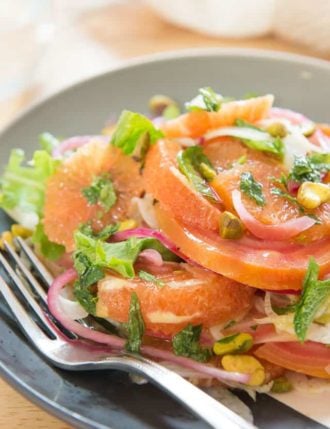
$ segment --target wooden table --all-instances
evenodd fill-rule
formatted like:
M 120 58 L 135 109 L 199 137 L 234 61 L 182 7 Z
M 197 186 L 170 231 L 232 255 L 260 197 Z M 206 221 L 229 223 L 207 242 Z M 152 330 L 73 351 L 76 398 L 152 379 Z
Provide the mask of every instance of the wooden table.
M 80 18 L 77 25 L 92 38 L 108 49 L 120 59 L 124 59 L 163 51 L 196 47 L 241 47 L 278 50 L 313 56 L 320 56 L 306 48 L 290 45 L 286 42 L 269 37 L 255 39 L 233 40 L 213 38 L 194 33 L 174 26 L 161 20 L 149 9 L 141 4 L 138 0 L 131 3 L 126 1 L 121 4 L 89 12 Z M 68 429 L 70 426 L 56 419 L 34 405 L 24 398 L 3 381 L 0 379 L 0 428 L 19 429 L 23 427 L 27 429 Z M 28 106 L 38 95 L 38 90 L 30 90 L 4 106 L 0 106 L 0 128 L 23 108 Z

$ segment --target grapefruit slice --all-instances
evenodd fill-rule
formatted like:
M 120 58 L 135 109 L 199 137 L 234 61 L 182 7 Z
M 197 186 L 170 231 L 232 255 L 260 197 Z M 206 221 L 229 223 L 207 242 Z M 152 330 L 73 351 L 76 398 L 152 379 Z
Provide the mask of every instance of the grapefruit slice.
M 207 327 L 230 320 L 247 312 L 251 305 L 254 293 L 253 289 L 226 278 L 210 272 L 201 268 L 189 266 L 184 263 L 164 263 L 160 268 L 154 265 L 137 267 L 137 273 L 139 269 L 146 270 L 157 278 L 156 282 L 145 281 L 137 277 L 131 280 L 108 276 L 98 282 L 98 299 L 96 312 L 99 317 L 105 317 L 120 322 L 127 322 L 130 301 L 132 292 L 135 291 L 139 299 L 142 313 L 147 329 L 153 333 L 174 334 L 185 327 L 188 323 L 197 324 L 203 324 L 203 327 Z
M 194 190 L 184 175 L 178 170 L 176 160 L 177 155 L 181 148 L 179 144 L 170 140 L 161 140 L 149 150 L 146 160 L 143 176 L 147 192 L 152 194 L 157 200 L 161 201 L 162 205 L 167 209 L 178 219 L 184 223 L 190 225 L 215 231 L 218 227 L 218 221 L 220 213 L 219 208 L 212 204 L 200 194 Z
M 184 254 L 201 265 L 217 273 L 221 274 L 238 282 L 262 289 L 275 290 L 301 289 L 310 257 L 314 256 L 320 267 L 321 277 L 330 271 L 330 240 L 324 240 L 311 243 L 307 245 L 294 245 L 287 243 L 276 244 L 246 237 L 239 240 L 222 239 L 217 233 L 198 230 L 182 225 L 169 213 L 164 210 L 159 204 L 156 208 L 157 217 L 160 227 L 164 234 L 176 244 Z
M 73 234 L 79 225 L 92 220 L 94 228 L 99 229 L 108 224 L 125 219 L 130 206 L 132 197 L 141 195 L 144 188 L 139 171 L 140 165 L 132 159 L 122 154 L 120 150 L 103 141 L 94 141 L 77 150 L 71 157 L 64 161 L 58 170 L 48 181 L 45 196 L 44 219 L 44 229 L 49 239 L 54 242 L 65 246 L 67 252 L 74 250 Z M 91 185 L 94 179 L 105 173 L 109 173 L 118 199 L 115 204 L 108 212 L 104 213 L 99 204 L 90 204 L 82 193 L 83 189 Z M 99 219 L 99 213 L 103 214 Z
M 218 112 L 197 111 L 189 112 L 169 121 L 165 122 L 162 126 L 162 130 L 167 138 L 186 137 L 196 138 L 204 135 L 207 131 L 221 127 L 234 125 L 236 119 L 242 119 L 252 123 L 266 117 L 271 109 L 274 99 L 273 95 L 267 95 L 259 97 L 253 98 L 246 100 L 241 100 L 224 103 Z

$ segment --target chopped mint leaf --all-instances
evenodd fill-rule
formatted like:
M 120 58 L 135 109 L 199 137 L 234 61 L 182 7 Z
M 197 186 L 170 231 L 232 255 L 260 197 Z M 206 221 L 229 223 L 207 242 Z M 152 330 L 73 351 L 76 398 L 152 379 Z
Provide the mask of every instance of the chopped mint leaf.
M 90 223 L 88 223 L 80 226 L 79 230 L 84 234 L 90 237 L 104 241 L 105 241 L 118 231 L 119 227 L 119 224 L 112 224 L 105 226 L 102 230 L 97 232 L 93 230 L 93 229 Z
M 50 260 L 56 260 L 64 254 L 65 250 L 64 246 L 58 244 L 50 241 L 44 231 L 43 223 L 39 223 L 36 227 L 33 233 L 32 237 L 32 241 L 36 246 L 43 256 Z
M 194 326 L 188 323 L 188 326 L 179 332 L 173 337 L 172 342 L 173 350 L 176 355 L 188 357 L 198 361 L 203 362 L 207 361 L 211 356 L 211 351 L 207 348 L 203 348 L 199 342 L 202 329 L 202 325 Z
M 223 97 L 215 92 L 212 88 L 209 87 L 199 88 L 199 93 L 194 99 L 189 102 L 185 103 L 185 106 L 188 111 L 192 111 L 205 110 L 211 112 L 217 112 L 220 108 L 223 101 Z
M 78 280 L 74 283 L 74 295 L 77 300 L 84 309 L 90 314 L 95 315 L 96 311 L 97 296 L 96 291 L 93 286 L 96 283 L 104 277 L 103 271 L 98 267 L 92 264 L 89 258 L 83 253 L 78 251 L 74 255 L 74 265 L 77 272 L 79 276 Z
M 196 191 L 200 193 L 204 196 L 212 201 L 214 200 L 214 195 L 212 190 L 206 181 L 211 180 L 216 176 L 216 172 L 208 158 L 204 154 L 200 146 L 193 146 L 179 152 L 177 156 L 178 167 L 182 174 L 184 174 L 188 180 L 192 185 Z
M 313 182 L 321 182 L 322 180 L 323 173 L 330 171 L 330 154 L 312 154 L 309 156 L 297 156 L 295 157 L 293 166 L 288 178 L 299 183 L 302 183 L 306 181 Z
M 266 202 L 262 192 L 263 186 L 258 182 L 254 179 L 253 175 L 249 172 L 245 172 L 241 174 L 240 183 L 240 190 L 246 194 L 249 198 L 255 201 L 257 205 L 261 206 L 265 206 Z
M 330 295 L 330 280 L 318 280 L 319 272 L 319 267 L 314 258 L 310 258 L 308 267 L 303 284 L 302 294 L 296 308 L 294 318 L 294 326 L 295 332 L 299 340 L 302 342 L 306 339 L 308 329 L 321 305 L 326 301 Z
M 147 282 L 149 282 L 153 283 L 157 286 L 159 287 L 163 287 L 164 285 L 164 283 L 155 276 L 152 274 L 142 270 L 140 270 L 138 274 L 139 278 Z
M 141 348 L 142 340 L 143 334 L 144 336 L 145 326 L 144 321 L 142 315 L 139 300 L 137 295 L 134 291 L 131 296 L 131 300 L 129 310 L 129 317 L 128 322 L 126 325 L 128 337 L 127 342 L 125 346 L 126 350 L 133 353 L 139 353 Z
M 96 176 L 93 180 L 90 186 L 82 189 L 82 193 L 84 197 L 85 197 L 89 204 L 93 205 L 99 203 L 105 211 L 109 211 L 112 206 L 116 203 L 117 198 L 114 187 L 109 175 L 105 174 L 100 176 Z
M 42 149 L 44 150 L 51 155 L 53 151 L 60 143 L 59 139 L 58 139 L 50 133 L 48 132 L 44 132 L 46 133 L 42 133 L 39 137 L 39 143 Z
M 159 139 L 163 137 L 163 133 L 160 130 L 156 129 L 152 122 L 146 117 L 138 113 L 124 110 L 119 119 L 114 133 L 112 137 L 111 144 L 119 148 L 127 155 L 133 155 L 137 156 L 137 150 L 139 153 L 141 148 L 146 149 L 144 144 L 140 143 L 148 140 L 148 144 L 153 144 Z

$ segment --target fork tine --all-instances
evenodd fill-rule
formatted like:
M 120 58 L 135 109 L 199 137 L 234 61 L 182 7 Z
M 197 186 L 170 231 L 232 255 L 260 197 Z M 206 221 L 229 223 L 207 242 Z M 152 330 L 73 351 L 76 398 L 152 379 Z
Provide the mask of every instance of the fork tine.
M 15 317 L 19 325 L 27 337 L 38 347 L 38 341 L 43 340 L 49 339 L 48 338 L 35 322 L 31 318 L 27 312 L 17 298 L 11 289 L 2 277 L 0 275 L 0 289 L 3 296 L 8 305 Z
M 49 288 L 52 283 L 53 283 L 53 277 L 45 267 L 36 256 L 30 247 L 21 237 L 16 237 L 16 241 L 19 246 L 25 254 L 42 279 Z
M 43 282 L 48 289 L 50 287 L 54 280 L 52 276 L 41 261 L 40 261 L 31 248 L 21 237 L 16 237 L 15 241 L 26 256 L 36 271 Z M 52 321 L 68 338 L 73 339 L 78 339 L 77 335 L 71 331 L 65 328 L 49 313 L 49 316 Z M 79 322 L 85 326 L 89 326 L 85 321 L 81 320 L 77 322 Z M 45 300 L 46 308 L 48 308 L 48 304 L 47 299 L 45 294 Z M 34 277 L 29 273 L 32 278 Z
M 34 293 L 39 296 L 43 304 L 47 306 L 47 303 L 46 294 L 44 290 L 34 277 L 32 275 L 20 258 L 13 247 L 6 242 L 4 244 L 6 250 L 10 256 L 17 265 L 21 271 L 22 273 L 28 281 Z
M 16 242 L 24 253 L 27 256 L 33 267 L 36 270 L 43 281 L 49 288 L 53 282 L 54 278 L 49 272 L 41 261 L 40 261 L 31 248 L 21 237 L 17 237 Z M 79 323 L 86 327 L 92 327 L 85 320 L 81 319 L 76 321 L 80 322 Z M 72 338 L 78 338 L 74 333 L 70 332 Z
M 51 326 L 44 313 L 40 306 L 32 296 L 30 292 L 26 288 L 23 282 L 18 276 L 6 259 L 1 253 L 0 255 L 0 264 L 9 277 L 11 279 L 33 311 L 42 325 L 43 329 L 47 332 L 50 337 L 54 338 L 58 338 L 58 335 L 55 329 Z

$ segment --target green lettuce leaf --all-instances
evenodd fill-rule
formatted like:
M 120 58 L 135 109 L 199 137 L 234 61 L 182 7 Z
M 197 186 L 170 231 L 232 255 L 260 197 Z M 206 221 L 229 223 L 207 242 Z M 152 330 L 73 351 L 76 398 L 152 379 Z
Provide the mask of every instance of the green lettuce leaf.
M 164 135 L 160 130 L 156 129 L 152 122 L 146 117 L 138 113 L 124 110 L 119 119 L 114 133 L 112 137 L 111 144 L 119 148 L 127 155 L 133 155 L 138 157 L 142 157 L 141 151 L 147 150 L 146 146 L 154 143 Z
M 44 201 L 45 185 L 47 180 L 56 170 L 60 162 L 52 158 L 46 150 L 36 150 L 31 161 L 28 165 L 24 165 L 25 158 L 23 150 L 13 149 L 11 153 L 8 163 L 1 178 L 0 207 L 6 211 L 17 221 L 28 228 L 33 229 L 39 221 L 43 211 Z
M 43 224 L 40 222 L 36 227 L 33 233 L 32 237 L 32 241 L 36 246 L 39 252 L 49 260 L 56 260 L 65 253 L 65 247 L 59 244 L 53 242 L 49 240 L 46 234 L 45 235 Z
M 53 150 L 60 144 L 60 140 L 48 132 L 45 132 L 40 135 L 39 136 L 39 142 L 41 149 L 45 150 L 47 153 L 52 154 Z
M 151 248 L 160 252 L 164 260 L 177 260 L 177 257 L 162 245 L 158 240 L 151 238 L 136 238 L 134 237 L 122 242 L 110 243 L 105 242 L 101 239 L 89 235 L 78 229 L 75 234 L 75 243 L 77 251 L 83 253 L 92 264 L 100 268 L 110 269 L 127 278 L 133 278 L 135 275 L 134 264 L 140 252 L 147 248 Z

